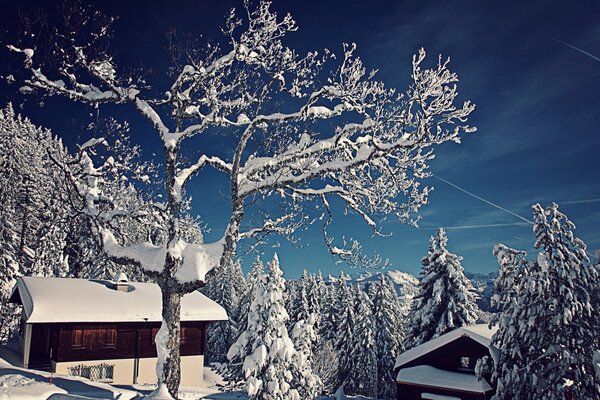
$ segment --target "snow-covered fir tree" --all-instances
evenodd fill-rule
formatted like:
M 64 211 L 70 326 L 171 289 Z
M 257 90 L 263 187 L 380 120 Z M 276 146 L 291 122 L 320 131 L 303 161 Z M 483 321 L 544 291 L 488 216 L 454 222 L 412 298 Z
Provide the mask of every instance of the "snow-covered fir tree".
M 227 360 L 227 353 L 235 337 L 235 332 L 230 319 L 226 321 L 219 321 L 212 324 L 207 333 L 207 348 L 206 355 L 209 362 L 223 362 Z M 233 271 L 234 267 L 231 263 L 224 271 L 213 279 L 210 283 L 207 295 L 223 307 L 229 316 L 233 316 L 236 305 L 237 297 L 235 286 L 233 284 Z
M 264 267 L 260 257 L 257 256 L 253 262 L 251 270 L 246 278 L 246 284 L 238 302 L 238 310 L 236 313 L 238 316 L 238 334 L 246 330 L 248 321 L 247 317 L 251 309 L 252 298 L 253 298 L 255 288 L 260 284 L 261 278 L 264 272 Z
M 515 294 L 509 287 L 507 293 L 501 292 L 498 298 L 506 303 L 501 303 L 504 308 L 499 319 L 499 331 L 491 340 L 501 351 L 501 358 L 493 368 L 493 376 L 498 380 L 496 400 L 519 399 L 534 399 L 549 400 L 566 398 L 581 399 L 596 399 L 600 391 L 600 382 L 594 374 L 593 353 L 598 339 L 592 323 L 593 308 L 590 293 L 598 284 L 597 270 L 590 266 L 584 242 L 575 237 L 573 231 L 575 226 L 553 203 L 545 209 L 538 204 L 533 206 L 535 247 L 540 250 L 535 261 L 529 263 L 526 272 L 512 274 L 519 277 L 513 280 L 519 286 Z M 521 261 L 516 257 L 512 268 L 518 270 Z
M 352 395 L 361 395 L 369 397 L 374 397 L 376 388 L 377 372 L 377 354 L 375 340 L 375 323 L 372 311 L 373 305 L 367 294 L 358 284 L 352 287 L 354 300 L 355 318 L 354 329 L 351 335 L 346 339 L 350 344 L 350 353 L 349 357 L 350 361 L 346 370 L 347 374 L 343 382 L 345 393 Z
M 326 284 L 320 271 L 315 275 L 311 276 L 309 289 L 307 294 L 309 301 L 314 313 L 317 317 L 317 335 L 318 339 L 313 348 L 313 371 L 320 377 L 323 387 L 324 393 L 333 393 L 338 382 L 339 368 L 339 360 L 335 346 L 335 321 L 336 309 L 335 305 L 337 299 L 335 286 Z
M 286 327 L 289 317 L 284 305 L 283 295 L 285 288 L 285 281 L 279 265 L 278 258 L 276 254 L 272 261 L 267 264 L 267 272 L 261 278 L 253 293 L 253 298 L 248 317 L 247 328 L 229 350 L 228 357 L 230 361 L 243 360 L 242 368 L 246 379 L 246 389 L 250 399 L 269 400 L 301 400 L 300 393 L 308 393 L 312 389 L 300 387 L 301 384 L 314 383 L 309 376 L 311 369 L 305 369 L 302 363 L 303 358 L 298 356 Z M 307 378 L 301 381 L 299 377 Z
M 333 340 L 319 340 L 316 345 L 313 355 L 312 370 L 319 377 L 322 384 L 322 389 L 324 394 L 333 394 L 337 388 L 339 373 L 339 358 Z
M 369 293 L 373 304 L 373 315 L 375 326 L 375 342 L 377 366 L 376 385 L 377 398 L 386 399 L 391 399 L 395 397 L 396 389 L 394 371 L 394 366 L 397 355 L 404 350 L 403 343 L 404 345 L 405 334 L 403 330 L 403 318 L 402 309 L 394 288 L 392 284 L 384 274 L 380 274 L 380 278 L 378 282 L 372 283 L 369 289 Z
M 490 326 L 499 326 L 491 341 L 496 347 L 505 351 L 498 351 L 497 361 L 490 357 L 485 357 L 479 361 L 476 367 L 477 374 L 485 379 L 493 382 L 497 388 L 496 399 L 517 398 L 522 375 L 526 368 L 526 358 L 521 351 L 522 342 L 521 331 L 515 328 L 515 324 L 524 310 L 520 295 L 522 290 L 527 290 L 527 279 L 530 272 L 536 268 L 535 264 L 526 260 L 526 252 L 513 249 L 498 243 L 494 248 L 493 253 L 499 264 L 499 273 L 494 282 L 493 294 L 491 298 L 491 305 L 497 312 L 490 321 Z
M 295 292 L 290 297 L 290 306 L 288 307 L 290 315 L 289 326 L 292 327 L 300 320 L 308 321 L 309 316 L 312 314 L 311 307 L 308 300 L 307 290 L 309 285 L 309 279 L 307 271 L 305 269 L 302 275 L 290 291 L 290 293 Z
M 291 336 L 297 353 L 294 357 L 295 362 L 299 367 L 295 373 L 294 379 L 300 395 L 302 399 L 312 399 L 321 392 L 322 382 L 318 375 L 314 372 L 312 367 L 313 361 L 313 348 L 318 341 L 318 337 L 316 327 L 317 316 L 313 313 L 309 313 L 306 318 L 298 320 L 292 327 Z
M 447 236 L 444 229 L 440 228 L 435 236 L 431 236 L 428 255 L 422 259 L 423 268 L 420 277 L 418 292 L 413 301 L 408 320 L 407 348 L 411 348 L 444 334 L 459 327 L 472 324 L 478 319 L 475 291 L 469 279 L 464 275 L 464 271 L 461 265 L 462 257 L 447 251 Z
M 349 376 L 351 370 L 354 366 L 352 357 L 353 345 L 351 339 L 354 334 L 356 323 L 354 294 L 351 286 L 349 286 L 346 280 L 346 276 L 342 272 L 335 285 L 335 295 L 337 296 L 335 305 L 331 314 L 335 314 L 332 320 L 334 346 L 337 352 L 339 364 L 338 384 L 343 384 Z

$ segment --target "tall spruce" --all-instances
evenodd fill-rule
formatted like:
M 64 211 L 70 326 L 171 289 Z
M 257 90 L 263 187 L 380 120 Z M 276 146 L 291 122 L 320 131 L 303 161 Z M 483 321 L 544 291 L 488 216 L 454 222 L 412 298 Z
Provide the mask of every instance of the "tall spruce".
M 493 373 L 498 382 L 495 400 L 536 398 L 546 400 L 563 398 L 584 399 L 596 399 L 600 390 L 600 382 L 594 374 L 593 353 L 598 340 L 593 327 L 593 310 L 591 293 L 598 285 L 597 270 L 590 265 L 584 242 L 574 236 L 575 225 L 553 203 L 545 209 L 538 204 L 533 205 L 535 248 L 539 250 L 535 262 L 529 262 L 529 269 L 517 279 L 518 293 L 499 294 L 501 299 L 516 300 L 502 311 L 498 333 L 491 339 L 501 351 L 501 359 L 493 366 Z
M 353 286 L 353 294 L 355 314 L 355 323 L 353 333 L 346 339 L 350 344 L 350 364 L 346 370 L 347 374 L 343 382 L 345 393 L 352 395 L 360 395 L 371 397 L 375 396 L 377 372 L 377 358 L 375 339 L 375 323 L 372 311 L 373 305 L 371 301 L 363 289 L 358 284 Z
M 446 250 L 447 238 L 444 228 L 439 228 L 435 237 L 431 236 L 428 255 L 422 259 L 423 268 L 420 277 L 418 292 L 413 301 L 408 319 L 409 321 L 408 348 L 414 347 L 459 327 L 472 324 L 478 319 L 475 291 L 471 282 L 466 278 L 461 262 L 463 258 Z
M 386 399 L 394 398 L 396 392 L 394 370 L 394 366 L 397 355 L 404 350 L 403 343 L 404 345 L 405 334 L 403 330 L 403 320 L 402 308 L 393 286 L 389 280 L 384 274 L 380 274 L 380 278 L 378 282 L 374 282 L 369 289 L 370 296 L 373 304 L 373 315 L 375 326 L 375 343 L 377 366 L 377 377 L 375 382 L 376 388 L 377 398 Z
M 261 277 L 260 283 L 254 290 L 252 302 L 248 317 L 247 328 L 229 350 L 228 357 L 232 361 L 243 360 L 242 368 L 246 382 L 246 389 L 250 399 L 269 400 L 300 400 L 299 390 L 292 386 L 301 366 L 297 364 L 296 351 L 290 338 L 286 327 L 289 317 L 284 305 L 285 282 L 276 254 L 272 261 L 267 264 L 267 273 Z
M 335 292 L 337 296 L 336 303 L 334 309 L 332 321 L 334 340 L 334 347 L 337 351 L 339 366 L 337 384 L 344 384 L 350 375 L 352 367 L 354 368 L 352 355 L 353 345 L 351 339 L 354 335 L 356 323 L 355 306 L 353 291 L 346 281 L 346 276 L 342 272 L 335 286 Z

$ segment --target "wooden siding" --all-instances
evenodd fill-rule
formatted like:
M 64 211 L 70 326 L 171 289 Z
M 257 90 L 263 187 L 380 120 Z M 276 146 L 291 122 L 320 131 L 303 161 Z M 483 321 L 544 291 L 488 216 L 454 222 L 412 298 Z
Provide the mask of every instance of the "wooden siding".
M 54 325 L 52 330 L 56 337 L 51 359 L 58 362 L 85 360 L 95 360 L 156 357 L 156 349 L 154 339 L 161 323 L 88 323 L 84 324 L 78 323 L 64 323 L 64 324 L 34 324 L 34 332 L 48 330 L 48 325 Z M 182 356 L 193 355 L 204 355 L 206 322 L 182 322 L 182 338 L 180 350 Z

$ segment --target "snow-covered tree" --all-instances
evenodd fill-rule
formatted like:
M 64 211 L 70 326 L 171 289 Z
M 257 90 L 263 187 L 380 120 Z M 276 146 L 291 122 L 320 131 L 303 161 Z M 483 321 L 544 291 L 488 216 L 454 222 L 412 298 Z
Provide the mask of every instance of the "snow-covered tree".
M 459 327 L 473 324 L 477 319 L 477 311 L 475 291 L 469 279 L 464 275 L 464 271 L 461 265 L 462 257 L 447 251 L 447 237 L 444 229 L 440 227 L 435 237 L 431 236 L 428 255 L 422 259 L 423 268 L 420 277 L 418 292 L 413 301 L 408 320 L 408 325 L 407 348 L 414 347 Z
M 180 380 L 179 356 L 180 296 L 201 287 L 210 271 L 220 272 L 231 261 L 240 240 L 258 238 L 270 233 L 286 235 L 297 231 L 298 226 L 317 221 L 323 212 L 330 216 L 331 198 L 338 198 L 376 230 L 376 216 L 393 214 L 403 222 L 414 222 L 418 209 L 427 202 L 429 188 L 420 186 L 436 145 L 449 141 L 459 142 L 461 133 L 475 131 L 465 123 L 474 106 L 468 102 L 457 106 L 457 76 L 448 70 L 448 61 L 441 58 L 430 68 L 425 67 L 425 50 L 413 57 L 411 79 L 405 93 L 387 87 L 362 65 L 354 45 L 346 45 L 338 58 L 329 51 L 300 54 L 284 44 L 286 35 L 298 29 L 291 15 L 277 16 L 265 0 L 252 7 L 247 3 L 241 18 L 232 10 L 225 23 L 223 41 L 212 42 L 204 49 L 186 49 L 174 65 L 175 75 L 166 92 L 140 76 L 126 75 L 106 46 L 114 20 L 88 9 L 77 10 L 82 29 L 72 25 L 76 18 L 63 18 L 69 25 L 46 44 L 55 47 L 46 53 L 56 56 L 55 63 L 39 64 L 35 44 L 26 47 L 31 37 L 23 37 L 21 48 L 10 45 L 9 49 L 23 57 L 26 76 L 21 92 L 60 95 L 95 107 L 111 103 L 134 109 L 151 123 L 164 146 L 164 183 L 167 238 L 163 245 L 144 240 L 134 244 L 121 242 L 110 225 L 115 212 L 99 213 L 97 185 L 87 187 L 88 213 L 96 215 L 94 232 L 102 237 L 103 248 L 111 257 L 133 261 L 153 275 L 163 294 L 163 319 L 166 342 L 156 341 L 165 357 L 158 360 L 159 386 L 166 385 L 171 396 L 176 396 Z M 229 179 L 231 212 L 221 237 L 211 243 L 190 243 L 182 237 L 180 221 L 185 189 L 192 177 L 209 168 L 224 174 Z M 181 147 L 193 137 L 230 134 L 235 145 L 221 158 L 203 147 L 190 148 L 182 158 Z M 325 243 L 330 251 L 350 263 L 357 262 L 359 243 L 339 244 L 326 232 L 331 218 L 325 218 Z M 281 202 L 280 214 L 247 215 L 261 199 Z M 311 217 L 307 205 L 314 202 L 320 209 Z M 194 151 L 193 162 L 186 162 Z
M 316 328 L 317 315 L 310 313 L 306 319 L 300 319 L 294 324 L 291 332 L 291 336 L 297 353 L 294 357 L 294 362 L 297 366 L 297 370 L 295 374 L 294 385 L 298 388 L 301 399 L 312 399 L 321 392 L 322 383 L 318 375 L 314 373 L 312 365 L 313 361 L 313 349 L 318 339 Z
M 267 273 L 261 277 L 261 282 L 255 289 L 250 313 L 248 315 L 248 327 L 231 347 L 228 353 L 228 358 L 232 361 L 243 359 L 243 370 L 246 380 L 246 390 L 251 399 L 269 400 L 300 399 L 298 388 L 292 386 L 294 382 L 294 377 L 298 375 L 300 367 L 297 363 L 296 351 L 292 341 L 289 337 L 286 325 L 289 317 L 284 305 L 283 295 L 285 288 L 285 281 L 276 254 L 272 261 L 267 264 Z
M 339 360 L 337 352 L 335 348 L 333 340 L 320 340 L 317 344 L 313 354 L 312 370 L 319 377 L 322 384 L 323 392 L 326 394 L 334 393 L 337 388 L 339 373 Z
M 292 327 L 300 320 L 308 321 L 309 316 L 312 314 L 308 300 L 307 291 L 309 283 L 308 271 L 304 270 L 302 275 L 294 287 L 294 295 L 289 297 L 294 300 L 289 307 L 290 317 L 289 325 Z
M 501 349 L 496 360 L 490 357 L 485 357 L 477 364 L 476 369 L 478 375 L 495 383 L 497 390 L 496 399 L 518 398 L 523 373 L 526 369 L 527 356 L 521 349 L 526 347 L 521 336 L 521 330 L 516 328 L 519 324 L 518 319 L 523 317 L 523 312 L 525 305 L 521 296 L 521 291 L 527 292 L 527 280 L 530 273 L 537 267 L 534 263 L 527 261 L 525 252 L 513 249 L 498 243 L 494 248 L 493 253 L 497 258 L 500 267 L 498 276 L 494 282 L 494 287 L 490 305 L 498 311 L 490 321 L 490 326 L 497 325 L 499 330 L 494 334 L 492 341 L 497 348 Z M 520 395 L 523 399 L 525 395 L 523 391 Z
M 373 317 L 375 326 L 374 330 L 375 334 L 374 340 L 376 352 L 377 367 L 376 384 L 377 398 L 388 399 L 394 398 L 396 392 L 394 370 L 394 366 L 397 355 L 404 350 L 403 343 L 404 345 L 405 334 L 403 330 L 403 319 L 402 309 L 394 288 L 389 280 L 381 273 L 379 282 L 375 282 L 369 287 L 369 292 L 373 305 Z
M 211 324 L 207 336 L 207 358 L 212 362 L 223 362 L 227 359 L 226 355 L 236 335 L 230 319 L 226 321 L 221 321 Z M 223 307 L 227 313 L 228 316 L 232 316 L 236 307 L 237 296 L 235 288 L 233 284 L 234 263 L 226 267 L 223 272 L 210 281 L 209 289 L 206 294 Z
M 353 361 L 352 357 L 353 345 L 351 339 L 354 334 L 356 324 L 355 305 L 354 297 L 352 287 L 347 284 L 345 275 L 341 273 L 339 278 L 336 283 L 335 292 L 337 297 L 335 306 L 333 307 L 332 314 L 336 317 L 332 319 L 333 335 L 334 346 L 338 354 L 338 365 L 339 371 L 337 383 L 341 384 L 345 382 L 353 367 Z
M 350 344 L 350 362 L 347 369 L 347 374 L 343 382 L 345 393 L 353 395 L 363 395 L 371 398 L 375 393 L 377 376 L 377 353 L 375 341 L 375 323 L 372 311 L 373 305 L 367 294 L 359 285 L 354 285 L 353 290 L 355 314 L 355 322 L 354 329 L 351 336 L 346 339 Z
M 498 379 L 496 399 L 518 399 L 597 398 L 600 391 L 600 382 L 594 375 L 593 354 L 598 339 L 592 323 L 593 308 L 590 293 L 598 284 L 597 270 L 590 266 L 585 244 L 573 235 L 574 225 L 553 203 L 545 209 L 538 204 L 533 205 L 535 247 L 540 250 L 536 260 L 523 269 L 520 257 L 514 251 L 508 252 L 502 247 L 497 247 L 497 253 L 502 266 L 504 256 L 511 268 L 509 283 L 513 281 L 517 289 L 500 285 L 505 289 L 498 295 L 503 309 L 499 318 L 499 330 L 491 340 L 501 351 L 501 358 L 492 368 L 493 378 Z

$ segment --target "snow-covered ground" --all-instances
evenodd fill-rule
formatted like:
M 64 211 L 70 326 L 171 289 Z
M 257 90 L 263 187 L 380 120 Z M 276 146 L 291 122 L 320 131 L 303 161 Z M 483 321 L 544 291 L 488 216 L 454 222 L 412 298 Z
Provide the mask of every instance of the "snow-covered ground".
M 150 393 L 155 388 L 149 385 L 117 386 L 95 382 L 83 378 L 60 375 L 18 367 L 18 359 L 16 354 L 8 348 L 0 347 L 0 400 L 47 400 L 117 399 L 122 400 L 139 399 Z M 219 388 L 223 383 L 222 378 L 209 368 L 204 368 L 204 387 L 181 387 L 180 400 L 248 400 L 247 396 L 241 392 L 222 392 Z M 351 398 L 357 400 L 366 399 L 362 397 Z M 320 400 L 331 399 L 323 396 Z M 340 397 L 344 399 L 351 397 Z

